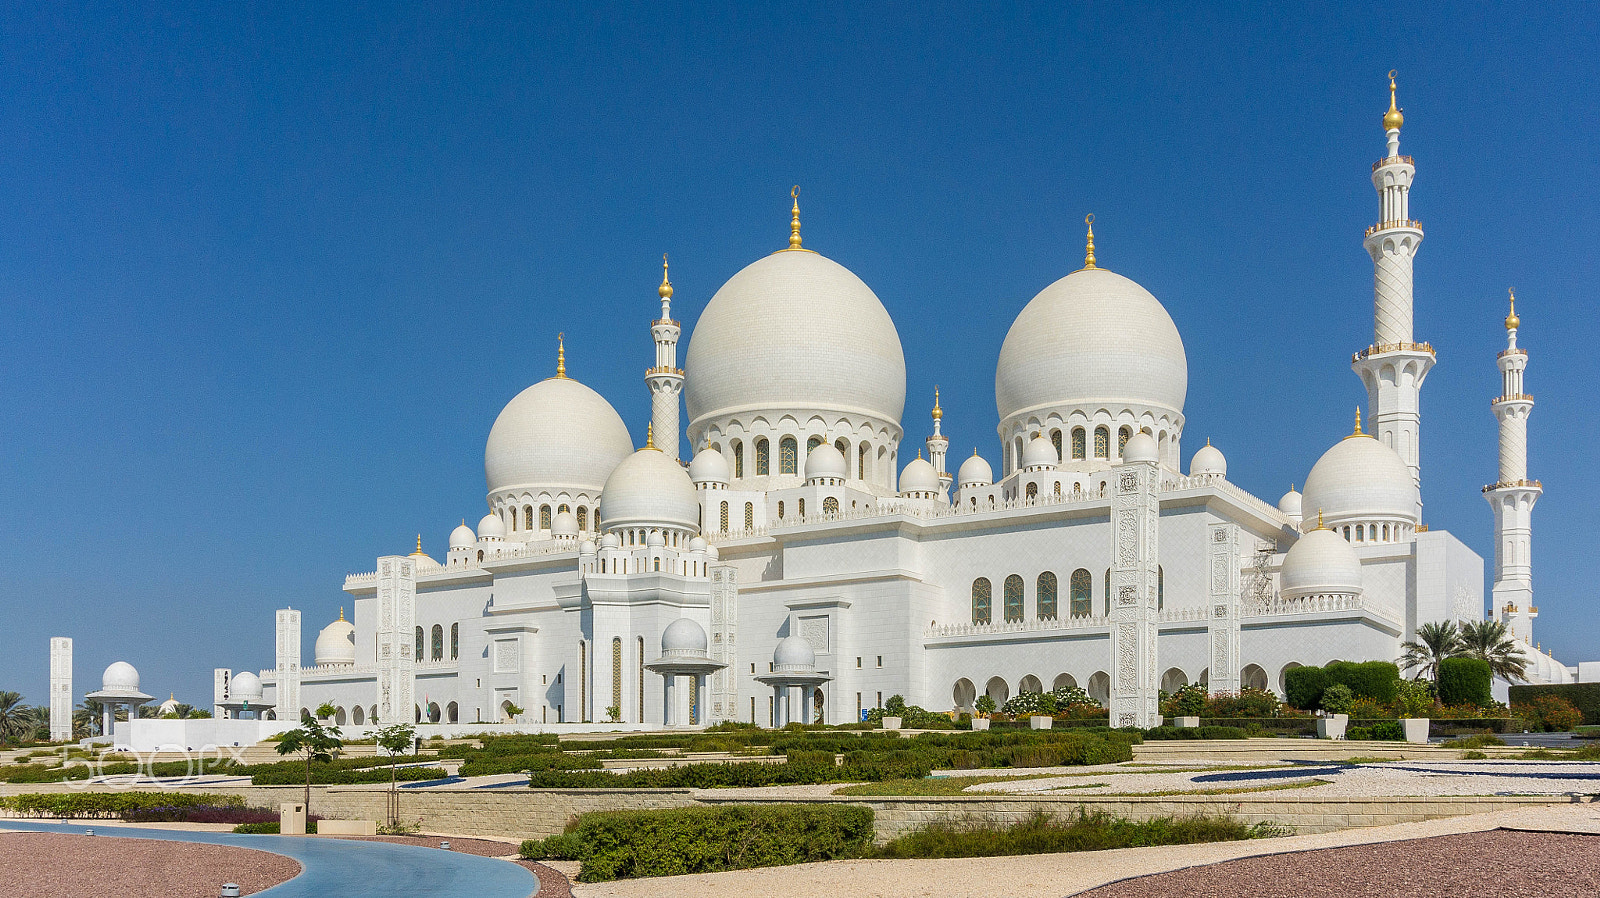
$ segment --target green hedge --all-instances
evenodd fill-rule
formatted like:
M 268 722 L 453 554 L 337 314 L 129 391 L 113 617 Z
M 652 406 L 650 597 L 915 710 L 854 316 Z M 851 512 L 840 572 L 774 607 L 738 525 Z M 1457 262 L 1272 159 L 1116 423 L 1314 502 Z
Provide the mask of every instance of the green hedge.
M 1289 670 L 1285 676 L 1285 693 L 1289 704 L 1307 711 L 1319 708 L 1323 691 L 1337 682 L 1348 686 L 1357 697 L 1366 697 L 1385 704 L 1395 700 L 1399 681 L 1399 669 L 1394 663 L 1382 661 L 1336 662 L 1324 667 L 1302 667 Z
M 583 815 L 560 836 L 523 842 L 522 856 L 532 858 L 558 857 L 582 862 L 578 881 L 591 882 L 628 878 L 704 873 L 859 857 L 871 851 L 874 822 L 870 808 L 847 805 L 737 805 L 724 807 L 602 812 Z
M 1441 704 L 1448 706 L 1461 705 L 1488 706 L 1494 702 L 1491 689 L 1493 676 L 1490 664 L 1483 659 L 1466 657 L 1456 657 L 1443 659 L 1439 665 L 1437 685 L 1438 698 Z
M 271 822 L 239 824 L 232 829 L 232 833 L 243 834 L 280 834 L 281 826 L 280 820 Z M 306 834 L 318 834 L 318 819 L 308 819 L 306 826 Z
M 67 792 L 63 793 L 25 794 L 0 798 L 0 806 L 22 816 L 72 818 L 120 818 L 133 811 L 146 809 L 200 806 L 244 807 L 244 800 L 238 795 L 192 794 L 172 792 Z
M 1144 731 L 1144 739 L 1152 741 L 1211 739 L 1244 739 L 1248 736 L 1243 728 L 1225 726 L 1203 726 L 1184 728 L 1172 726 L 1160 726 Z
M 1573 684 L 1538 685 L 1512 685 L 1509 690 L 1509 702 L 1513 705 L 1530 703 L 1539 695 L 1554 695 L 1564 699 L 1576 706 L 1583 715 L 1583 723 L 1591 725 L 1600 724 L 1600 683 L 1579 683 Z
M 387 783 L 391 781 L 391 773 L 388 767 L 345 767 L 335 763 L 312 763 L 310 771 L 312 784 L 360 784 Z M 306 769 L 304 761 L 292 761 L 269 765 L 257 765 L 251 777 L 252 785 L 303 785 L 306 781 Z M 394 780 L 402 782 L 424 781 L 445 778 L 448 774 L 440 767 L 399 767 L 394 772 Z

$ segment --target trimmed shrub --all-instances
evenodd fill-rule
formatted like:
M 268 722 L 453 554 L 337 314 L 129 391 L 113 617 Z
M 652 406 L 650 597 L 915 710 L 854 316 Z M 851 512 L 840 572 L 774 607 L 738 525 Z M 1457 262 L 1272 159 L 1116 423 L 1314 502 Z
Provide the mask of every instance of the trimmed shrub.
M 1321 699 L 1321 708 L 1331 714 L 1347 714 L 1355 699 L 1354 692 L 1346 685 L 1342 683 L 1334 683 L 1324 690 Z
M 1336 684 L 1346 685 L 1357 699 L 1367 698 L 1384 705 L 1395 700 L 1399 679 L 1399 669 L 1394 663 L 1382 661 L 1336 662 L 1324 667 L 1301 667 L 1290 670 L 1285 676 L 1285 691 L 1289 705 L 1309 711 L 1321 708 L 1324 690 Z
M 249 823 L 241 824 L 234 827 L 231 832 L 241 834 L 270 834 L 275 835 L 280 834 L 281 825 L 279 820 L 273 820 L 269 822 Z M 308 817 L 306 825 L 307 834 L 316 834 L 318 830 L 318 822 L 323 818 L 317 817 Z
M 876 851 L 880 858 L 939 858 L 1004 856 L 1236 840 L 1284 834 L 1282 829 L 1268 824 L 1248 825 L 1229 817 L 1166 817 L 1136 822 L 1112 816 L 1103 811 L 1089 812 L 1080 807 L 1075 815 L 1058 821 L 1042 811 L 1013 826 L 997 827 L 994 823 L 977 819 L 937 824 L 891 841 Z
M 865 807 L 846 805 L 735 805 L 720 807 L 602 812 L 582 815 L 559 836 L 536 843 L 525 843 L 523 848 L 548 857 L 561 856 L 580 861 L 579 882 L 596 882 L 627 878 L 704 873 L 859 857 L 869 852 L 873 836 L 872 811 Z
M 1186 728 L 1171 726 L 1160 726 L 1143 731 L 1144 739 L 1152 741 L 1210 739 L 1244 739 L 1248 736 L 1243 728 L 1226 726 L 1205 726 Z
M 166 809 L 204 807 L 215 808 L 244 808 L 242 797 L 203 793 L 136 792 L 100 792 L 32 793 L 0 798 L 0 807 L 27 817 L 90 818 L 127 818 L 149 809 Z
M 1514 705 L 1532 703 L 1536 697 L 1543 695 L 1557 696 L 1570 703 L 1581 713 L 1583 724 L 1600 724 L 1600 683 L 1577 683 L 1573 684 L 1534 685 L 1514 685 L 1509 688 L 1509 700 Z
M 1306 710 L 1318 709 L 1324 692 L 1331 683 L 1326 672 L 1322 667 L 1302 666 L 1288 671 L 1284 676 L 1285 693 L 1288 703 L 1294 707 Z
M 1445 705 L 1470 705 L 1481 706 L 1493 703 L 1492 686 L 1492 670 L 1488 662 L 1479 658 L 1456 657 L 1443 659 L 1439 665 L 1437 687 L 1439 701 Z
M 1513 705 L 1512 711 L 1532 729 L 1555 732 L 1568 731 L 1582 722 L 1582 713 L 1574 704 L 1558 695 L 1549 693 L 1534 694 L 1530 702 Z
M 330 763 L 312 763 L 310 770 L 312 784 L 369 784 L 390 782 L 391 774 L 388 767 L 342 765 L 340 759 Z M 253 785 L 303 785 L 306 780 L 306 768 L 303 761 L 288 761 L 266 765 L 256 765 L 252 767 L 251 781 Z M 448 774 L 440 767 L 400 767 L 394 773 L 395 780 L 401 782 L 425 781 L 445 778 Z

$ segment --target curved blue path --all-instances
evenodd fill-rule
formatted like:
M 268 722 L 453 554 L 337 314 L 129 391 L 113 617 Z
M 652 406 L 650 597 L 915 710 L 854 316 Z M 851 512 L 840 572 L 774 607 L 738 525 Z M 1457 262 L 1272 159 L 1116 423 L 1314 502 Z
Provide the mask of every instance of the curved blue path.
M 426 847 L 344 839 L 181 831 L 122 827 L 97 823 L 90 825 L 8 819 L 0 822 L 3 829 L 80 834 L 91 828 L 97 837 L 122 837 L 215 844 L 261 850 L 293 858 L 305 868 L 298 877 L 256 894 L 273 898 L 390 898 L 394 896 L 434 896 L 441 898 L 523 898 L 536 894 L 539 885 L 531 872 L 515 863 Z M 217 887 L 228 881 L 225 869 L 217 871 Z

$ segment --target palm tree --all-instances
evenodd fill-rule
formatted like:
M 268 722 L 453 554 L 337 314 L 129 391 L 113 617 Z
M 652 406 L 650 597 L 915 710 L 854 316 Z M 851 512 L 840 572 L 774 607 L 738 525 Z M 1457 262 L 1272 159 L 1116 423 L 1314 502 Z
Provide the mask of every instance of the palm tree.
M 22 703 L 22 695 L 16 692 L 0 691 L 0 743 L 30 741 L 34 735 L 38 725 L 38 710 Z
M 1460 634 L 1454 621 L 1424 623 L 1417 628 L 1416 639 L 1402 643 L 1403 654 L 1399 661 L 1401 668 L 1407 671 L 1416 670 L 1414 678 L 1419 679 L 1425 676 L 1437 682 L 1439 663 L 1447 658 L 1460 654 Z
M 99 730 L 102 721 L 103 707 L 97 700 L 87 699 L 75 708 L 72 716 L 74 738 L 85 738 L 100 735 Z
M 1468 657 L 1478 658 L 1489 663 L 1493 674 L 1509 682 L 1526 681 L 1526 657 L 1504 622 L 1487 620 L 1480 622 L 1467 622 L 1462 624 L 1460 630 L 1460 653 Z

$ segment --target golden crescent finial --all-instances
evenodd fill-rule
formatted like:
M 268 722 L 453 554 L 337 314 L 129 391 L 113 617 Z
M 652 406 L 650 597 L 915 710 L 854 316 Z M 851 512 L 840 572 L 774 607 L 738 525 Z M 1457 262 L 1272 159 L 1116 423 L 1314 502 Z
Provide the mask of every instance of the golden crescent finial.
M 556 373 L 556 378 L 566 378 L 566 371 L 564 361 L 564 331 L 558 334 L 558 363 Z
M 1391 69 L 1388 74 L 1390 83 L 1391 101 L 1389 109 L 1384 116 L 1384 125 L 1386 130 L 1399 130 L 1403 124 L 1403 115 L 1396 103 L 1396 85 L 1395 80 L 1396 70 Z
M 791 196 L 794 201 L 792 208 L 791 233 L 789 241 L 789 249 L 802 249 L 802 243 L 800 233 L 801 226 L 798 202 L 799 185 L 794 185 L 791 190 Z
M 1354 428 L 1352 436 L 1363 435 L 1361 409 L 1358 404 L 1355 410 L 1354 423 Z
M 939 388 L 936 384 L 935 391 L 935 401 L 932 413 L 933 418 L 937 420 L 942 418 L 942 410 L 940 406 L 940 393 Z
M 1510 299 L 1510 308 L 1509 313 L 1505 320 L 1505 325 L 1508 330 L 1516 330 L 1520 325 L 1520 320 L 1516 312 L 1514 288 L 1508 288 L 1508 292 Z
M 673 289 L 668 276 L 668 257 L 666 253 L 663 253 L 663 279 L 657 293 L 664 299 L 669 299 L 673 294 Z
M 1091 213 L 1086 215 L 1084 220 L 1087 228 L 1086 253 L 1083 270 L 1091 270 L 1096 268 L 1096 263 L 1094 251 L 1094 237 L 1092 229 L 1092 224 L 1095 216 Z
M 653 443 L 653 422 L 647 424 L 647 441 L 645 449 L 654 449 L 656 448 Z
M 416 538 L 416 548 L 413 554 L 416 555 L 422 555 L 422 538 L 419 532 Z

